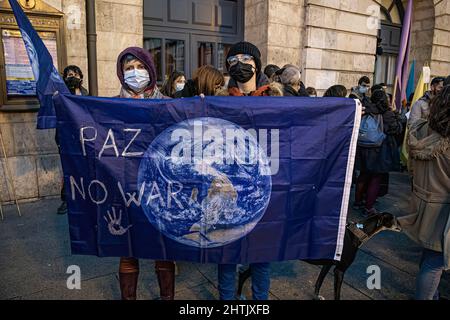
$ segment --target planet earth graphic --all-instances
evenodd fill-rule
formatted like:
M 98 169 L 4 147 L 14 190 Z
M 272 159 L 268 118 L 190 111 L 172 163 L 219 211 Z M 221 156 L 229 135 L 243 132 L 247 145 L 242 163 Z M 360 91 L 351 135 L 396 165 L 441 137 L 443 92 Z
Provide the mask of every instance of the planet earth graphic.
M 224 246 L 245 236 L 253 229 L 263 216 L 270 200 L 272 183 L 269 162 L 265 151 L 260 148 L 255 137 L 241 127 L 229 121 L 210 117 L 203 117 L 182 121 L 166 129 L 154 139 L 146 151 L 140 165 L 138 175 L 138 185 L 146 184 L 142 204 L 143 210 L 150 223 L 169 238 L 186 245 L 204 248 Z

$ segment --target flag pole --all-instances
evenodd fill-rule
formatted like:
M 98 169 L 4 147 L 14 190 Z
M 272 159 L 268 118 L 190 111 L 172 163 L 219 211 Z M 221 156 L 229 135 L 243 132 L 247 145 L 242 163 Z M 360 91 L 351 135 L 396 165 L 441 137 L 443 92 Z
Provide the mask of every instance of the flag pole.
M 4 157 L 5 162 L 7 181 L 7 185 L 11 184 L 10 185 L 12 190 L 13 197 L 17 208 L 18 214 L 21 218 L 21 213 L 19 205 L 15 191 L 14 182 L 12 178 L 10 169 L 8 164 L 6 150 L 3 139 L 3 135 L 0 129 L 0 140 Z M 2 221 L 3 219 L 3 212 L 2 214 Z
M 392 110 L 396 110 L 396 101 L 395 103 L 396 99 L 397 89 L 397 83 L 399 82 L 399 78 L 400 77 L 396 76 L 394 82 L 394 90 L 392 95 L 391 108 Z

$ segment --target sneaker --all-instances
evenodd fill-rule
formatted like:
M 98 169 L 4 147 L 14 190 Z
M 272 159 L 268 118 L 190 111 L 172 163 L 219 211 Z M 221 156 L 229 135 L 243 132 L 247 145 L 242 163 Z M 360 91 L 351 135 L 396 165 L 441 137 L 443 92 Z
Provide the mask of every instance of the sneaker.
M 57 210 L 57 214 L 62 215 L 67 214 L 67 202 L 65 201 L 63 201 L 60 206 L 59 206 Z

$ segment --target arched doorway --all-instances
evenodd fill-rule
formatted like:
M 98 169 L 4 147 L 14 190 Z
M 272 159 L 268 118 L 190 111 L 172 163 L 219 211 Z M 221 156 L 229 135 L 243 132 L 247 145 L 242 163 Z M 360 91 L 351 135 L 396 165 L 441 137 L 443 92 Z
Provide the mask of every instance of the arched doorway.
M 402 25 L 404 10 L 403 3 L 399 0 L 384 0 L 382 1 L 374 1 L 380 5 L 380 23 L 381 27 L 378 36 L 378 46 L 375 66 L 374 83 L 385 83 L 388 88 L 388 92 L 392 93 L 395 77 L 397 56 L 398 56 L 400 46 Z

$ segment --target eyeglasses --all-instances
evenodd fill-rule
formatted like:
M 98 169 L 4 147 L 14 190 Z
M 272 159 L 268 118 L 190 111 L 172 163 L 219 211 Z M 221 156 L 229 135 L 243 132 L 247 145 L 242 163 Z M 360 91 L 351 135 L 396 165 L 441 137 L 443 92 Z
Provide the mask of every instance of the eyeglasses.
M 228 64 L 231 66 L 236 65 L 239 61 L 244 63 L 248 63 L 252 61 L 254 61 L 254 57 L 250 55 L 244 54 L 243 55 L 239 55 L 231 56 L 227 59 Z

